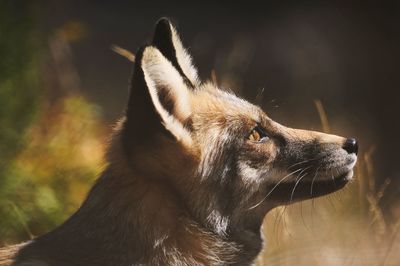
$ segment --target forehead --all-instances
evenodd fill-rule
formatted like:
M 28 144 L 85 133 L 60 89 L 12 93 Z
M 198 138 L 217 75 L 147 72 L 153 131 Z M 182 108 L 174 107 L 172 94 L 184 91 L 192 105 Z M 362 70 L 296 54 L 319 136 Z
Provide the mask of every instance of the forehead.
M 193 114 L 203 114 L 214 117 L 222 117 L 235 119 L 238 118 L 249 120 L 256 122 L 261 122 L 266 115 L 258 106 L 252 104 L 245 100 L 238 97 L 234 94 L 217 88 L 211 84 L 206 84 L 194 91 L 191 98 L 191 103 Z

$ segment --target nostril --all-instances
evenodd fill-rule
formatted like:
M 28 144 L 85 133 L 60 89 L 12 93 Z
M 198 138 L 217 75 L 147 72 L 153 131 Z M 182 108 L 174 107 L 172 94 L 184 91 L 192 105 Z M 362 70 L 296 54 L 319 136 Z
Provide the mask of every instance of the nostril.
M 356 139 L 354 138 L 348 138 L 345 142 L 343 146 L 343 149 L 347 151 L 349 154 L 354 153 L 357 155 L 358 151 L 358 143 Z

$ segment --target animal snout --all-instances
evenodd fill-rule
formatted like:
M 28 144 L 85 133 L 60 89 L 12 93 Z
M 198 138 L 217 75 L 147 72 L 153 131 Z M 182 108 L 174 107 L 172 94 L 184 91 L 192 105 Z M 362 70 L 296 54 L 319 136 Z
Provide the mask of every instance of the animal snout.
M 358 143 L 356 139 L 354 138 L 348 138 L 345 142 L 343 146 L 343 149 L 347 151 L 350 155 L 351 154 L 353 153 L 357 155 L 358 151 Z

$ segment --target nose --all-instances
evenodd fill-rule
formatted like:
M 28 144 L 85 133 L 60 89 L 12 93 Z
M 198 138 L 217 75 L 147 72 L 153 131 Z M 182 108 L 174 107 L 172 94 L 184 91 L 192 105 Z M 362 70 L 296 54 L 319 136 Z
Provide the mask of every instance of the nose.
M 348 138 L 345 142 L 343 146 L 343 149 L 347 151 L 350 154 L 355 153 L 357 156 L 358 150 L 358 143 L 356 139 L 354 138 Z

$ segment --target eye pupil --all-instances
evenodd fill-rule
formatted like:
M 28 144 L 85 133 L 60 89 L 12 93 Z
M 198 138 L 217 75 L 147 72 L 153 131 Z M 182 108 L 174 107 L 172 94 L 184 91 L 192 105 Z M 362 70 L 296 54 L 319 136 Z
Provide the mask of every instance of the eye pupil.
M 260 126 L 256 126 L 251 132 L 248 138 L 250 140 L 256 142 L 260 142 L 266 139 L 267 137 L 267 135 L 264 129 L 263 130 Z

